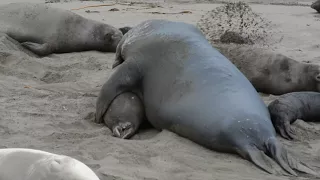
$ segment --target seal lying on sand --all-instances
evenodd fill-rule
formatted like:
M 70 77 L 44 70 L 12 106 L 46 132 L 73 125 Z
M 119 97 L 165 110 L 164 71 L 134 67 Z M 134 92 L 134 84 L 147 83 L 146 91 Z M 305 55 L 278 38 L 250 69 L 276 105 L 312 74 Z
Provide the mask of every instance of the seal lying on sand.
M 320 66 L 313 64 L 299 62 L 283 55 L 269 52 L 261 48 L 257 48 L 249 46 L 243 46 L 228 44 L 230 45 L 218 44 L 212 45 L 219 50 L 224 55 L 246 76 L 258 92 L 277 95 L 300 91 L 313 91 L 320 92 Z
M 112 102 L 112 103 L 105 114 L 103 118 L 106 125 L 112 132 L 113 136 L 125 139 L 128 139 L 132 137 L 137 131 L 144 118 L 144 109 L 142 101 L 140 100 L 138 96 L 133 93 L 129 92 L 125 92 L 117 96 Z
M 85 18 L 70 11 L 50 7 L 44 4 L 26 3 L 13 3 L 0 6 L 0 32 L 5 33 L 22 44 L 23 46 L 39 56 L 44 56 L 53 53 L 61 53 L 94 50 L 106 52 L 115 52 L 116 47 L 123 35 L 119 29 L 103 23 Z
M 311 8 L 314 9 L 319 13 L 320 13 L 320 0 L 318 0 L 316 1 L 311 4 Z
M 277 141 L 275 132 L 266 106 L 252 85 L 238 69 L 225 57 L 211 46 L 200 31 L 193 25 L 180 22 L 175 22 L 164 20 L 149 20 L 139 24 L 126 33 L 118 45 L 114 67 L 118 66 L 101 89 L 96 106 L 96 123 L 102 123 L 104 115 L 115 97 L 121 93 L 137 89 L 141 92 L 147 118 L 151 125 L 159 130 L 166 129 L 206 147 L 217 151 L 237 153 L 246 159 L 251 161 L 259 167 L 270 173 L 275 173 L 267 153 L 284 169 L 292 175 L 297 175 L 293 169 L 312 174 L 316 173 L 289 155 L 284 147 Z
M 294 131 L 291 129 L 290 124 L 294 123 L 297 119 L 301 119 L 305 121 L 320 121 L 320 93 L 314 92 L 292 92 L 294 93 L 289 93 L 281 96 L 277 99 L 271 102 L 268 106 L 269 111 L 271 116 L 271 119 L 276 130 L 281 136 L 289 140 L 294 139 Z
M 99 180 L 96 174 L 87 166 L 83 163 L 73 158 L 67 156 L 55 154 L 43 151 L 31 149 L 15 148 L 9 148 L 7 149 L 0 149 L 0 179 L 3 180 L 68 180 Z

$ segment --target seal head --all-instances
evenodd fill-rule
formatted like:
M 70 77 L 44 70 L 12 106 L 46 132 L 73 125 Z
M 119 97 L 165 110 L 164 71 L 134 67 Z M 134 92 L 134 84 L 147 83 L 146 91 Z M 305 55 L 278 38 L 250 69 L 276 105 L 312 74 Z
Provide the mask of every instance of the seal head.
M 103 52 L 115 52 L 118 44 L 123 36 L 122 32 L 118 29 L 113 27 L 106 24 L 99 24 L 95 27 L 93 27 L 92 34 L 92 43 L 89 44 L 95 44 L 96 48 Z

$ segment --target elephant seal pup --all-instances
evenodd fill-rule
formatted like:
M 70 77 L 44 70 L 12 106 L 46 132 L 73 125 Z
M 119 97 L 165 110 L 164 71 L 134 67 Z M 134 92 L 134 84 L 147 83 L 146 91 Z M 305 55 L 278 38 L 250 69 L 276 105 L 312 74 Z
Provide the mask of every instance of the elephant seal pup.
M 128 139 L 132 137 L 137 131 L 144 118 L 144 109 L 143 104 L 139 97 L 133 93 L 129 92 L 125 92 L 117 96 L 112 102 L 110 106 L 105 114 L 103 118 L 106 125 L 112 132 L 113 136 L 124 139 Z
M 7 149 L 0 149 L 0 179 L 3 180 L 68 180 L 99 180 L 96 174 L 87 166 L 83 163 L 73 158 L 67 156 L 55 154 L 43 151 L 31 149 L 17 148 L 9 148 Z
M 270 52 L 265 50 L 265 49 L 248 46 L 230 44 L 226 45 L 222 44 L 214 44 L 213 46 L 219 50 L 224 55 L 243 73 L 252 84 L 258 92 L 269 94 L 280 95 L 292 92 L 303 91 L 311 91 L 320 92 L 320 66 L 318 65 L 299 62 L 283 55 Z
M 294 132 L 290 126 L 290 124 L 294 123 L 297 119 L 301 119 L 305 121 L 313 122 L 316 121 L 320 121 L 320 93 L 314 92 L 294 92 L 282 95 L 277 99 L 271 102 L 268 106 L 269 111 L 271 116 L 271 119 L 276 130 L 283 138 L 290 140 L 295 139 Z
M 62 53 L 94 50 L 106 52 L 115 52 L 117 46 L 123 35 L 119 29 L 103 23 L 85 18 L 70 11 L 51 7 L 43 4 L 27 3 L 11 3 L 9 4 L 0 6 L 0 32 L 6 33 L 12 38 L 20 42 L 23 46 L 39 56 L 45 56 L 54 53 Z
M 225 152 L 237 153 L 269 173 L 274 173 L 275 169 L 270 162 L 271 160 L 266 154 L 270 155 L 282 168 L 292 175 L 297 175 L 294 169 L 312 174 L 316 174 L 315 172 L 288 154 L 285 148 L 277 141 L 275 131 L 271 121 L 268 109 L 252 85 L 238 69 L 225 57 L 211 46 L 199 29 L 193 25 L 180 22 L 175 22 L 164 20 L 147 20 L 134 27 L 124 35 L 117 48 L 115 61 L 113 67 L 117 67 L 102 88 L 97 100 L 95 123 L 103 123 L 103 117 L 114 98 L 121 93 L 136 89 L 140 90 L 146 113 L 146 117 L 153 127 L 159 130 L 166 129 L 210 149 Z

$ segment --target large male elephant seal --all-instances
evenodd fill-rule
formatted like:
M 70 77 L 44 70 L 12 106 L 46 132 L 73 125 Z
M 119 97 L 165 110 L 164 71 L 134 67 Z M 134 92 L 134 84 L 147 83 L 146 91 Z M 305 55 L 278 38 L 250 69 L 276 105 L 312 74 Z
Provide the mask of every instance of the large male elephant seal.
M 295 139 L 294 133 L 295 134 L 294 130 L 289 125 L 293 123 L 298 119 L 302 119 L 302 120 L 311 122 L 314 121 L 320 121 L 320 93 L 316 92 L 293 92 L 286 94 L 282 95 L 278 98 L 270 103 L 268 107 L 271 117 L 271 119 L 277 132 L 283 137 L 289 140 Z
M 73 158 L 67 156 L 55 154 L 43 151 L 31 149 L 15 148 L 10 148 L 6 149 L 0 149 L 0 179 L 3 180 L 99 180 L 98 176 L 87 166 L 83 163 Z
M 101 89 L 96 106 L 96 117 L 95 122 L 99 123 L 103 122 L 103 117 L 115 96 L 138 88 L 141 92 L 147 118 L 154 127 L 160 130 L 166 129 L 206 147 L 217 151 L 237 153 L 246 159 L 251 161 L 259 167 L 270 173 L 275 172 L 266 153 L 270 155 L 280 166 L 292 175 L 297 175 L 293 169 L 314 174 L 316 173 L 289 155 L 284 147 L 277 141 L 275 132 L 266 106 L 252 85 L 238 69 L 225 57 L 211 46 L 200 31 L 193 25 L 180 22 L 175 22 L 164 20 L 148 20 L 134 27 L 124 35 L 117 48 L 116 57 L 114 67 L 118 66 Z
M 139 97 L 135 94 L 131 92 L 126 92 L 117 96 L 112 102 L 106 113 L 105 113 L 103 118 L 106 125 L 112 132 L 113 136 L 124 139 L 128 139 L 132 137 L 138 130 L 144 118 L 144 107 L 142 102 Z
M 303 91 L 313 91 L 320 92 L 320 66 L 318 65 L 299 62 L 281 54 L 273 53 L 262 48 L 258 48 L 250 46 L 215 44 L 213 46 L 216 48 L 234 64 L 248 79 L 251 82 L 258 92 L 277 95 L 280 95 L 292 92 Z
M 123 35 L 119 29 L 103 23 L 85 18 L 70 11 L 51 7 L 43 4 L 27 3 L 13 3 L 0 6 L 0 32 L 5 33 L 22 44 L 23 46 L 39 56 L 44 56 L 53 53 L 61 53 L 94 50 L 106 52 L 115 52 L 117 46 Z

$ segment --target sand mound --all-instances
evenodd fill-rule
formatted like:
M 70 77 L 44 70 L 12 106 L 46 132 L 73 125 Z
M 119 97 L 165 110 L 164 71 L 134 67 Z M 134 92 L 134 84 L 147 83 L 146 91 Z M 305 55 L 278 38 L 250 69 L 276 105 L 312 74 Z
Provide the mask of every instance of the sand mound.
M 207 39 L 211 42 L 235 43 L 242 44 L 264 43 L 270 34 L 268 30 L 271 22 L 266 19 L 262 17 L 251 9 L 249 5 L 243 2 L 229 2 L 206 13 L 202 17 L 197 24 L 201 31 L 205 34 Z

